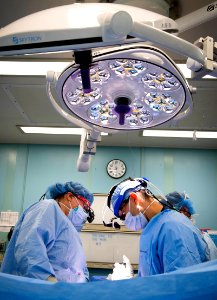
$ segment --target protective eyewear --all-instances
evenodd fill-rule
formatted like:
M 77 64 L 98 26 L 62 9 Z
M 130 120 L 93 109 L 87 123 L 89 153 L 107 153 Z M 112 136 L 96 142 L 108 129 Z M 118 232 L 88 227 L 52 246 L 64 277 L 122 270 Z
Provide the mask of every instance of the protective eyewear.
M 123 210 L 125 206 L 129 203 L 130 196 L 122 202 L 119 209 L 119 217 L 121 220 L 125 220 L 126 216 L 126 214 Z M 145 187 L 142 185 L 138 185 L 140 186 L 136 187 L 134 190 L 130 191 L 135 193 L 140 191 L 144 191 L 148 194 L 147 195 L 154 197 L 153 193 Z M 121 212 L 121 216 L 120 214 Z
M 128 204 L 129 200 L 129 197 L 128 199 L 123 201 L 119 209 L 119 217 L 123 222 L 125 220 L 126 216 L 126 214 L 123 210 L 124 207 Z M 120 214 L 121 212 L 121 216 Z
M 85 198 L 79 195 L 75 195 L 77 198 L 78 199 L 84 203 L 84 205 L 89 206 L 90 206 L 90 202 Z
M 93 222 L 93 221 L 95 217 L 94 211 L 93 210 L 90 205 L 90 202 L 86 199 L 83 197 L 79 195 L 75 195 L 75 197 L 84 203 L 83 207 L 84 211 L 88 214 L 87 220 L 89 223 Z

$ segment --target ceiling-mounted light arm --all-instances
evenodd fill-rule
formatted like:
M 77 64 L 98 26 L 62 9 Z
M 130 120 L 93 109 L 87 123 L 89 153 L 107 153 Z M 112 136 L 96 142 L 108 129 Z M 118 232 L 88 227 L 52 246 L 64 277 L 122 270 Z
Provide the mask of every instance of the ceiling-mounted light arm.
M 155 44 L 173 51 L 186 57 L 190 57 L 200 63 L 203 64 L 205 59 L 203 53 L 203 51 L 195 45 L 176 36 L 170 34 L 166 32 L 142 23 L 136 22 L 134 22 L 132 30 L 129 34 L 133 36 L 144 40 L 147 41 L 153 42 Z
M 162 30 L 167 30 L 167 24 L 171 33 L 178 31 L 176 22 L 169 18 L 147 10 L 126 5 L 94 3 L 77 4 L 73 4 L 52 8 L 29 15 L 18 20 L 0 29 L 0 56 L 5 56 L 30 54 L 74 50 L 88 49 L 135 42 L 140 41 L 137 38 L 129 37 L 134 21 L 144 24 L 148 24 Z M 27 29 L 26 24 L 31 24 L 31 27 Z
M 179 29 L 179 33 L 185 32 L 186 31 L 211 20 L 215 18 L 217 18 L 217 1 L 215 1 L 215 2 L 205 6 L 197 10 L 182 17 L 175 20 L 177 24 Z
M 56 79 L 55 78 L 55 72 L 51 71 L 50 70 L 47 74 L 47 78 L 46 89 L 47 95 L 52 105 L 59 114 L 67 120 L 72 123 L 82 128 L 84 127 L 84 122 L 83 122 L 80 120 L 67 113 L 66 111 L 61 108 L 54 98 L 52 94 L 51 88 L 51 84 L 54 83 L 55 83 Z M 85 128 L 90 130 L 93 128 L 85 124 Z
M 92 62 L 92 51 L 88 49 L 89 50 L 74 51 L 74 55 L 75 63 L 79 65 L 80 67 L 81 76 L 83 91 L 85 93 L 90 93 L 91 91 L 90 71 L 90 66 Z
M 125 40 L 126 42 L 126 38 L 129 33 L 132 29 L 133 24 L 133 20 L 131 16 L 128 12 L 124 11 L 121 10 L 116 12 L 112 11 L 107 11 L 104 15 L 103 21 L 101 27 L 102 25 L 102 36 L 103 42 L 108 42 L 115 41 L 124 43 Z
M 196 41 L 195 44 L 196 45 L 203 50 L 204 55 L 206 58 L 203 65 L 191 58 L 188 58 L 187 63 L 187 67 L 192 71 L 191 74 L 191 78 L 194 79 L 199 79 L 205 76 L 206 75 L 210 75 L 216 77 L 217 77 L 217 42 L 214 41 L 213 38 L 209 36 L 205 38 L 201 38 Z
M 97 142 L 101 141 L 101 139 L 100 132 L 95 130 L 89 130 L 83 129 L 83 132 L 81 136 L 80 147 L 80 153 L 77 162 L 77 167 L 78 171 L 82 172 L 86 172 L 89 170 L 92 157 L 95 155 L 96 151 L 96 146 Z

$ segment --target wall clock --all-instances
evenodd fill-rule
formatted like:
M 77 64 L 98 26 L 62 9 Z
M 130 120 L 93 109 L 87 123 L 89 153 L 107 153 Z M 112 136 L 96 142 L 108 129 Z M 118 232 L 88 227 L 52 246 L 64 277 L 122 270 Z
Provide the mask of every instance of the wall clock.
M 118 159 L 114 159 L 110 161 L 109 162 L 107 165 L 107 171 L 108 175 L 112 177 L 113 178 L 117 179 L 122 177 L 126 172 L 126 165 L 122 160 Z

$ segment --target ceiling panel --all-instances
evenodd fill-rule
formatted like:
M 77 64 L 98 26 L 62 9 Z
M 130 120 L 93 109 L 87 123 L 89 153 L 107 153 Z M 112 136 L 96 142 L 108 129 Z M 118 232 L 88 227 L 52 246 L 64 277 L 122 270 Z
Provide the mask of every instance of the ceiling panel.
M 38 124 L 44 123 L 49 124 L 60 124 L 63 126 L 67 124 L 66 120 L 61 117 L 54 109 L 49 100 L 46 94 L 46 89 L 45 85 L 24 85 L 26 84 L 17 86 L 10 85 L 10 91 L 13 96 L 23 109 L 25 113 L 28 117 L 31 123 Z
M 184 129 L 203 130 L 217 130 L 217 103 L 216 99 L 217 87 L 217 80 L 210 80 L 206 80 L 194 81 L 189 81 L 190 85 L 191 85 L 197 88 L 196 94 L 193 94 L 193 107 L 192 114 L 178 123 L 176 127 Z

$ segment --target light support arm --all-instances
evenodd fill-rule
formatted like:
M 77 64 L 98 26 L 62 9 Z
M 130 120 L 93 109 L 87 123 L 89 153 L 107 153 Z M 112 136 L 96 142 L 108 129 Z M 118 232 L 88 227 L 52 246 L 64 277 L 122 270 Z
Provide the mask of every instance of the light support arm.
M 131 15 L 128 13 L 124 11 L 120 11 L 116 12 L 106 12 L 105 16 L 104 17 L 102 29 L 102 38 L 104 42 L 114 41 L 121 42 L 121 40 L 124 44 L 124 40 L 125 42 L 127 36 L 131 30 L 133 25 L 133 21 Z
M 179 29 L 179 33 L 185 32 L 186 31 L 195 27 L 211 20 L 215 18 L 217 18 L 217 1 L 214 2 L 199 9 L 180 18 L 176 19 L 176 23 L 177 23 Z
M 171 19 L 149 11 L 125 5 L 111 4 L 95 4 L 73 4 L 47 10 L 30 15 L 12 23 L 0 30 L 0 56 L 14 55 L 36 53 L 43 53 L 51 51 L 59 51 L 89 49 L 139 41 L 151 42 L 190 58 L 204 65 L 206 58 L 202 50 L 195 45 L 188 42 L 172 34 L 179 30 L 175 21 Z M 26 28 L 26 22 L 32 24 L 30 32 Z M 49 20 L 44 26 L 41 18 Z M 56 22 L 56 20 L 61 20 L 61 22 Z
M 192 59 L 203 65 L 206 58 L 203 54 L 203 51 L 194 45 L 170 33 L 178 32 L 178 28 L 177 24 L 174 20 L 146 10 L 126 5 L 94 3 L 89 4 L 73 4 L 45 10 L 25 17 L 10 24 L 0 30 L 0 56 L 40 53 L 56 51 L 61 51 L 89 49 L 133 42 L 144 41 L 151 42 L 161 46 Z M 209 6 L 213 9 L 212 16 L 214 17 L 217 11 L 215 3 Z M 31 24 L 31 30 L 26 29 L 26 23 Z M 46 25 L 42 20 L 47 19 Z
M 83 129 L 83 132 L 81 136 L 80 147 L 80 153 L 77 162 L 77 167 L 78 171 L 82 172 L 86 172 L 89 170 L 92 157 L 95 155 L 96 151 L 96 144 L 101 140 L 100 131 L 90 130 Z
M 217 64 L 216 60 L 217 46 L 217 42 L 214 41 L 213 38 L 208 36 L 209 37 L 198 39 L 195 43 L 198 47 L 202 49 L 205 57 L 206 57 L 204 64 L 201 64 L 191 58 L 188 58 L 187 63 L 187 67 L 192 71 L 191 74 L 191 78 L 194 79 L 200 79 L 206 75 L 210 75 L 216 77 L 217 77 Z
M 153 43 L 166 48 L 184 56 L 189 57 L 189 56 L 193 59 L 197 61 L 202 64 L 204 64 L 204 58 L 203 51 L 195 45 L 176 36 L 172 35 L 168 33 L 152 27 L 148 25 L 137 22 L 134 22 L 132 32 L 130 32 L 131 35 L 138 38 L 143 39 L 143 40 L 153 42 Z

